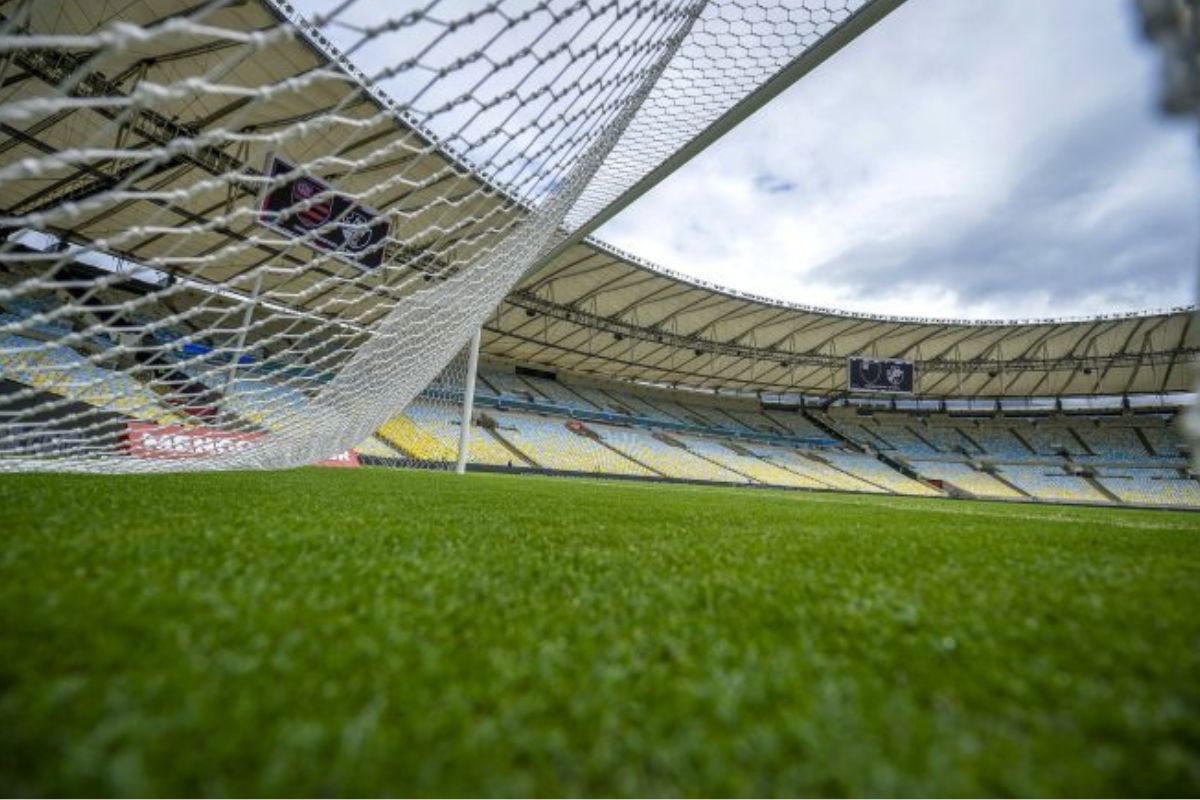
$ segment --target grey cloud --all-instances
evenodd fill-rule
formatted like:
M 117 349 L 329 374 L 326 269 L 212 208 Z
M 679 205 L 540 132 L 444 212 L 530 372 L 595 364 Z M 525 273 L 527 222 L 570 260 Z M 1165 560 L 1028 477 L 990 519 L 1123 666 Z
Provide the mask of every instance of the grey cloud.
M 792 192 L 797 189 L 797 183 L 777 174 L 771 173 L 759 173 L 754 180 L 754 185 L 758 190 L 767 194 L 784 194 Z
M 961 228 L 953 223 L 903 239 L 863 244 L 812 272 L 851 295 L 888 286 L 907 289 L 952 290 L 964 305 L 1022 305 L 1023 299 L 1036 294 L 1052 306 L 1076 313 L 1084 302 L 1103 303 L 1105 310 L 1175 304 L 1193 288 L 1197 254 L 1196 214 L 1189 182 L 1195 180 L 1195 160 L 1185 158 L 1175 174 L 1158 174 L 1141 164 L 1147 148 L 1157 145 L 1155 122 L 1141 109 L 1131 109 L 1120 98 L 1043 143 L 1040 151 L 1028 154 L 1025 172 L 1014 181 L 1008 195 L 996 198 L 986 214 Z

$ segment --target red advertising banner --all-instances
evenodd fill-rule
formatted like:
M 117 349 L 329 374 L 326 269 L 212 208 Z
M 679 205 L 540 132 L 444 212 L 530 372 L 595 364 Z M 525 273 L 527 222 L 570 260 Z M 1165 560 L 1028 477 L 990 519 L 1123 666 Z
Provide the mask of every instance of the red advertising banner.
M 175 459 L 202 458 L 236 453 L 248 448 L 263 434 L 231 432 L 195 427 L 173 426 L 163 426 L 150 423 L 131 422 L 126 425 L 125 443 L 129 455 L 141 458 L 158 458 Z
M 369 271 L 378 268 L 384 260 L 384 243 L 390 231 L 390 220 L 373 209 L 357 204 L 349 197 L 334 191 L 327 183 L 311 176 L 298 176 L 265 193 L 261 199 L 259 221 L 266 226 L 294 238 L 304 238 L 309 246 L 334 253 L 358 268 Z M 281 158 L 271 157 L 266 171 L 273 178 L 295 173 L 295 166 Z
M 315 466 L 342 468 L 355 468 L 360 466 L 357 452 L 351 449 L 327 459 L 321 461 L 315 462 Z

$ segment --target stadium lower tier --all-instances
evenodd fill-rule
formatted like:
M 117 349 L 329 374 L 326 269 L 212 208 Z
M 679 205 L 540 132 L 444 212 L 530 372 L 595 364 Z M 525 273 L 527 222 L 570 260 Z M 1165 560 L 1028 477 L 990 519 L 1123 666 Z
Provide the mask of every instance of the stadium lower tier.
M 615 424 L 563 415 L 505 408 L 501 405 L 476 412 L 470 462 L 567 473 L 922 496 L 962 496 L 988 499 L 1105 504 L 1129 504 L 1200 508 L 1200 483 L 1181 460 L 1158 457 L 1159 467 L 1146 467 L 1157 457 L 1131 458 L 1123 451 L 1113 464 L 1096 464 L 1066 455 L 1027 453 L 1017 460 L 1007 448 L 994 453 L 979 446 L 973 456 L 931 450 L 925 459 L 892 458 L 887 452 L 848 437 L 834 446 L 807 446 L 795 440 L 764 443 L 723 432 L 707 434 L 661 429 L 648 419 L 644 424 Z M 456 452 L 459 424 L 454 406 L 421 400 L 384 426 L 377 437 L 404 458 L 420 462 L 451 462 Z M 975 441 L 989 441 L 999 433 L 990 431 Z M 1118 433 L 1111 442 L 1130 437 Z M 1104 430 L 1092 433 L 1104 441 Z
M 563 383 L 486 366 L 481 369 L 469 464 L 592 475 L 924 496 L 961 496 L 1010 500 L 1152 505 L 1200 508 L 1200 485 L 1187 464 L 1188 449 L 1176 431 L 1172 412 L 1113 415 L 957 416 L 945 414 L 864 413 L 848 406 L 813 412 L 757 406 L 752 400 L 732 400 L 721 406 L 713 398 L 620 385 Z M 0 338 L 0 376 L 9 408 L 29 393 L 63 397 L 63 415 L 77 426 L 113 426 L 133 422 L 204 427 L 194 396 L 250 431 L 270 431 L 259 407 L 303 409 L 307 400 L 300 392 L 257 370 L 200 369 L 182 357 L 172 368 L 199 388 L 166 399 L 138 380 L 139 371 L 105 368 L 111 360 L 97 342 L 89 350 L 5 333 Z M 445 465 L 456 460 L 461 424 L 458 403 L 423 395 L 355 449 L 364 457 L 423 465 Z M 38 432 L 5 428 L 0 454 L 27 452 Z M 37 424 L 60 429 L 60 420 L 48 419 Z

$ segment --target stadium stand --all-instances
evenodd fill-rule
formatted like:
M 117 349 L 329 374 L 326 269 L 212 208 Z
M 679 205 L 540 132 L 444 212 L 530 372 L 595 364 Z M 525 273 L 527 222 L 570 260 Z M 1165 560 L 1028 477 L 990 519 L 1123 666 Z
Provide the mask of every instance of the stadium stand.
M 656 408 L 665 415 L 666 419 L 702 427 L 718 427 L 715 423 L 692 408 L 686 407 L 680 402 L 659 397 L 643 398 L 642 402 Z
M 828 449 L 819 455 L 832 466 L 890 492 L 921 496 L 939 496 L 940 492 L 930 486 L 906 476 L 893 469 L 883 462 L 870 455 Z
M 1152 456 L 1131 428 L 1108 425 L 1101 426 L 1097 421 L 1087 421 L 1070 426 L 1076 435 L 1092 453 L 1088 456 L 1081 456 L 1080 460 L 1131 462 L 1144 462 L 1152 460 Z
M 453 462 L 457 454 L 460 422 L 451 407 L 439 405 L 420 399 L 413 403 L 401 414 L 387 421 L 377 433 L 381 439 L 404 454 L 420 462 Z M 496 441 L 477 423 L 470 438 L 470 462 L 479 464 L 498 465 L 521 464 L 520 458 Z
M 307 402 L 305 397 L 298 392 L 264 378 L 251 379 L 245 378 L 238 378 L 223 386 L 223 392 L 229 407 L 246 419 L 261 427 L 268 429 L 281 428 L 286 418 L 280 419 L 276 411 L 285 406 L 299 411 Z
M 727 483 L 749 483 L 748 478 L 687 448 L 683 441 L 665 434 L 634 427 L 604 427 L 599 430 L 605 442 L 629 458 L 649 468 L 661 476 L 685 480 L 722 482 Z
M 1088 455 L 1084 445 L 1073 433 L 1069 427 L 1052 418 L 1047 420 L 1034 420 L 1019 429 L 1022 437 L 1030 444 L 1039 456 L 1053 456 L 1065 453 L 1071 456 Z
M 929 496 L 955 492 L 979 498 L 1200 507 L 1200 484 L 1188 470 L 1184 443 L 1174 429 L 1172 413 L 995 415 L 915 414 L 838 405 L 823 410 L 764 407 L 743 398 L 719 399 L 692 393 L 515 370 L 512 364 L 485 361 L 478 372 L 476 422 L 471 440 L 470 463 L 485 466 L 602 475 Z M 0 306 L 0 324 L 19 323 L 28 336 L 0 333 L 0 376 L 11 385 L 78 397 L 99 409 L 159 424 L 178 424 L 186 415 L 163 413 L 152 392 L 131 373 L 101 367 L 120 329 L 102 329 L 77 339 L 78 350 L 35 337 L 61 341 L 71 328 L 55 318 L 54 297 L 34 294 Z M 451 463 L 457 455 L 459 424 L 454 380 L 446 378 L 355 448 L 360 454 L 384 462 Z M 210 372 L 197 379 L 221 400 L 220 407 L 252 429 L 268 429 L 286 418 L 279 409 L 303 409 L 306 397 L 254 364 L 224 383 Z M 206 346 L 148 305 L 135 320 L 157 341 L 172 343 L 164 358 L 171 368 L 190 375 L 189 364 L 205 357 Z M 115 290 L 106 290 L 114 305 L 123 299 Z
M 582 410 L 599 410 L 596 405 L 564 385 L 554 380 L 550 380 L 533 376 L 520 376 L 522 380 L 533 388 L 537 393 L 546 398 L 551 402 L 567 408 L 574 408 Z
M 1084 478 L 1066 473 L 1062 466 L 1030 465 L 1011 465 L 1002 465 L 1000 472 L 1008 481 L 1033 497 L 1048 500 L 1099 503 L 1109 502 L 1108 498 Z
M 990 419 L 984 420 L 972 420 L 960 419 L 952 420 L 961 431 L 978 445 L 980 454 L 1006 460 L 1026 460 L 1036 457 L 1036 453 L 1021 439 L 1010 424 Z
M 573 473 L 929 496 L 942 494 L 935 487 L 980 498 L 1200 507 L 1200 484 L 1187 468 L 1186 447 L 1175 430 L 1172 412 L 995 414 L 908 413 L 841 404 L 819 410 L 763 406 L 752 400 L 541 372 L 486 359 L 480 363 L 476 393 L 478 404 L 469 462 L 494 468 L 539 469 Z M 197 409 L 168 412 L 136 370 L 104 368 L 117 341 L 131 329 L 163 346 L 153 370 L 170 369 L 219 401 L 218 408 L 246 430 L 271 430 L 288 420 L 287 409 L 300 412 L 308 398 L 251 358 L 235 374 L 192 368 L 207 359 L 211 346 L 155 304 L 144 304 L 126 318 L 79 333 L 58 314 L 55 295 L 42 292 L 7 298 L 0 305 L 0 375 L 9 385 L 69 396 L 128 420 L 178 425 Z M 360 454 L 389 463 L 449 464 L 456 459 L 458 440 L 457 382 L 447 377 L 357 447 Z M 112 286 L 96 294 L 96 316 L 129 300 L 127 290 Z M 0 287 L 25 276 L 14 266 L 0 276 Z M 2 332 L 6 324 L 24 335 Z
M 159 412 L 147 417 L 145 411 L 157 408 L 157 403 L 150 390 L 124 373 L 101 368 L 73 349 L 10 334 L 0 334 L 0 375 L 9 380 L 53 393 L 68 393 L 91 405 L 134 418 L 143 418 L 162 424 L 178 423 L 181 419 L 173 414 Z
M 726 402 L 623 384 L 561 380 L 513 371 L 512 365 L 482 364 L 477 385 L 478 412 L 471 443 L 470 463 L 495 467 L 540 469 L 573 473 L 927 496 L 943 494 L 935 486 L 979 498 L 1097 503 L 1118 503 L 1200 508 L 1200 484 L 1187 468 L 1184 446 L 1168 413 L 1090 415 L 972 416 L 887 411 L 868 413 L 850 406 L 805 411 L 759 407 L 737 397 Z M 0 334 L 0 376 L 13 384 L 53 392 L 66 388 L 96 407 L 161 424 L 179 423 L 180 415 L 144 416 L 142 410 L 159 408 L 147 387 L 125 372 L 102 369 L 105 335 L 80 343 L 80 350 L 8 333 Z M 429 399 L 419 399 L 356 448 L 359 454 L 387 462 L 450 463 L 457 454 L 459 422 L 455 405 L 434 401 L 455 392 L 453 380 L 431 386 Z M 281 407 L 303 408 L 305 396 L 261 371 L 247 369 L 221 387 L 210 377 L 204 383 L 223 394 L 223 408 L 255 427 L 275 424 Z M 20 320 L 31 334 L 63 337 L 63 326 L 54 320 L 52 297 L 5 303 L 0 321 Z M 180 343 L 170 358 L 186 372 L 188 335 L 147 312 L 141 319 L 157 338 Z
M 810 452 L 769 445 L 754 444 L 748 447 L 755 455 L 795 476 L 795 484 L 804 488 L 829 489 L 873 493 L 878 493 L 883 490 L 876 485 L 843 471 L 833 468 Z
M 731 415 L 720 408 L 695 402 L 693 399 L 686 407 L 688 418 L 692 421 L 701 421 L 704 427 L 741 433 L 752 433 L 756 431 L 753 427 Z
M 531 386 L 524 382 L 512 371 L 497 367 L 485 367 L 481 363 L 478 376 L 497 396 L 522 399 L 533 403 L 538 398 Z
M 4 185 L 10 215 L 0 273 L 0 370 L 6 394 L 32 400 L 9 406 L 7 423 L 18 428 L 62 399 L 134 420 L 261 434 L 262 447 L 300 463 L 316 449 L 341 449 L 404 404 L 369 443 L 429 464 L 453 461 L 459 432 L 454 385 L 428 386 L 430 376 L 482 321 L 473 464 L 937 495 L 923 479 L 940 480 L 975 495 L 1117 502 L 1190 502 L 1194 482 L 1169 409 L 1127 414 L 1131 397 L 1161 398 L 1191 391 L 1198 338 L 1191 308 L 1121 315 L 1112 319 L 972 322 L 853 315 L 740 294 L 652 265 L 592 238 L 584 224 L 607 203 L 577 196 L 538 224 L 579 234 L 500 281 L 478 254 L 500 245 L 427 240 L 424 231 L 499 214 L 494 231 L 527 239 L 518 222 L 552 196 L 567 164 L 549 165 L 528 198 L 442 140 L 378 86 L 370 89 L 332 39 L 288 35 L 269 48 L 257 37 L 229 39 L 230 62 L 219 81 L 247 105 L 237 124 L 211 112 L 208 52 L 151 25 L 164 80 L 177 93 L 152 124 L 125 124 L 150 112 L 103 71 L 146 66 L 135 40 L 136 22 L 157 19 L 152 3 L 124 8 L 132 27 L 100 35 L 91 14 L 37 10 L 20 34 L 82 35 L 104 58 L 59 61 L 51 77 L 27 66 L 9 75 L 13 98 L 26 98 L 39 147 L 10 131 L 5 161 L 15 177 Z M 384 280 L 347 281 L 322 262 L 344 258 L 298 243 L 299 253 L 261 253 L 249 219 L 263 211 L 255 187 L 271 154 L 305 153 L 300 172 L 320 171 L 328 142 L 314 119 L 366 136 L 354 158 L 372 169 L 344 169 L 329 186 L 341 197 L 379 204 L 395 239 L 377 273 L 416 282 L 398 293 Z M 428 332 L 397 361 L 381 347 L 379 367 L 358 389 L 354 356 L 411 297 L 459 287 L 440 279 L 476 267 L 491 270 L 467 298 L 410 303 Z M 877 397 L 847 397 L 847 353 L 912 359 L 922 375 L 909 407 L 941 411 L 921 414 Z M 114 174 L 107 151 L 80 147 L 78 133 L 99 126 L 141 154 L 179 146 L 169 209 L 154 198 L 164 174 Z M 218 24 L 259 31 L 283 22 L 280 5 L 251 2 L 207 8 Z M 615 139 L 625 155 L 672 153 L 720 115 L 715 107 L 703 122 L 687 113 L 665 128 L 684 136 L 660 153 L 638 137 Z M 416 197 L 374 193 L 398 180 L 396 165 L 411 160 L 421 175 L 452 175 Z M 1063 398 L 1087 402 L 1107 395 L 1112 414 L 1064 413 Z M 246 230 L 232 231 L 216 223 L 219 209 L 249 215 Z M 604 119 L 627 119 L 595 108 L 597 127 L 574 143 L 594 142 Z M 354 114 L 330 115 L 349 87 Z M 138 470 L 116 457 L 89 467 Z M 34 454 L 5 468 L 42 468 Z M 1001 407 L 1012 400 L 1027 400 L 1024 415 Z M 566 429 L 571 419 L 586 426 L 595 439 Z M 80 80 L 92 94 L 82 103 L 71 88 Z M 223 146 L 234 129 L 244 152 Z M 73 220 L 81 197 L 95 209 Z M 38 54 L 37 38 L 13 51 Z M 511 133 L 501 126 L 473 144 Z M 1101 368 L 1079 369 L 1080 352 Z M 946 414 L 950 403 L 979 415 Z M 289 88 L 256 97 L 264 84 Z M 634 173 L 653 176 L 648 161 Z M 84 457 L 63 468 L 90 466 Z
M 663 409 L 659 403 L 653 402 L 647 397 L 635 392 L 614 389 L 605 393 L 620 406 L 644 418 L 660 422 L 679 423 L 683 421 L 680 414 L 672 414 Z
M 720 441 L 692 435 L 680 436 L 674 437 L 690 451 L 703 458 L 751 481 L 778 486 L 800 485 L 803 481 L 791 473 L 757 457 L 753 453 L 740 448 L 731 441 Z
M 368 456 L 376 458 L 392 460 L 401 455 L 398 451 L 379 438 L 378 436 L 374 435 L 354 446 L 353 450 L 361 456 Z
M 920 461 L 914 460 L 909 463 L 917 472 L 927 479 L 944 482 L 975 497 L 986 498 L 1019 499 L 1027 496 L 992 476 L 979 470 L 967 463 L 959 461 Z
M 911 426 L 914 432 L 930 444 L 941 453 L 948 454 L 960 453 L 968 455 L 982 451 L 977 445 L 965 437 L 960 429 L 954 426 L 945 424 L 931 424 L 927 418 L 920 418 Z
M 1177 470 L 1165 469 L 1126 469 L 1109 467 L 1102 470 L 1096 479 L 1123 502 L 1155 505 L 1200 507 L 1200 483 Z
M 885 450 L 894 450 L 904 455 L 913 456 L 936 454 L 941 452 L 927 440 L 923 438 L 908 425 L 906 420 L 888 417 L 858 422 L 858 427 L 868 434 L 872 434 L 888 444 Z M 870 444 L 870 440 L 865 440 L 863 444 Z
M 563 418 L 515 412 L 489 411 L 489 415 L 495 423 L 494 433 L 530 458 L 535 466 L 555 470 L 582 473 L 652 477 L 655 473 L 604 445 L 592 429 L 579 425 L 581 431 L 594 434 L 596 438 L 571 431 Z
M 1177 433 L 1160 418 L 1155 417 L 1150 425 L 1138 428 L 1150 447 L 1156 457 L 1178 460 L 1182 460 L 1183 456 L 1181 454 L 1187 450 Z
M 764 409 L 762 415 L 773 423 L 796 436 L 803 437 L 823 438 L 827 436 L 825 432 L 815 426 L 809 419 L 799 412 L 794 410 Z
M 581 384 L 572 384 L 571 390 L 592 406 L 600 411 L 625 415 L 630 415 L 634 413 L 634 408 L 632 404 L 621 402 L 618 398 L 609 395 L 597 388 Z

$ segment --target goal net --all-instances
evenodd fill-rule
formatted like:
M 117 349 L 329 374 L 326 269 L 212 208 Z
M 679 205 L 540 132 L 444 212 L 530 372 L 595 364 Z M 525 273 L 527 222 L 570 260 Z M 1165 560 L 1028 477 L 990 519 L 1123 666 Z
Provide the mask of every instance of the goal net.
M 364 0 L 12 0 L 0 3 L 0 470 L 141 471 L 286 467 L 317 462 L 356 446 L 442 464 L 453 459 L 416 433 L 406 440 L 402 429 L 424 413 L 444 419 L 463 399 L 464 348 L 506 292 L 564 242 L 585 235 L 602 215 L 741 104 L 876 5 L 868 0 L 429 0 L 408 9 Z

